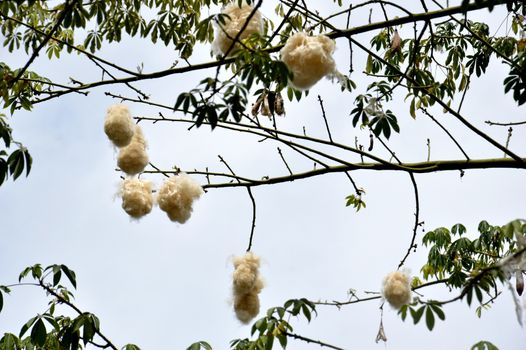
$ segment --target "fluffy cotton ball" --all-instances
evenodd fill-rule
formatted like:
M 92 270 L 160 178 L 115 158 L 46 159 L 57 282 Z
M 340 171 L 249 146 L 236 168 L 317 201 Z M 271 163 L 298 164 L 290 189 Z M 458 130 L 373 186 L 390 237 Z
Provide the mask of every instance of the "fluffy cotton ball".
M 203 192 L 202 187 L 194 180 L 185 173 L 180 173 L 179 175 L 173 176 L 166 180 L 161 187 L 158 194 L 158 202 L 160 209 L 166 212 L 171 221 L 182 223 L 184 223 L 190 218 L 192 211 L 192 207 L 193 201 L 199 198 Z
M 246 324 L 250 322 L 252 319 L 258 315 L 260 309 L 260 305 L 259 298 L 257 293 L 247 293 L 249 294 L 236 295 L 234 299 L 234 307 L 236 316 L 241 322 Z
M 235 270 L 233 274 L 233 285 L 234 309 L 237 317 L 242 323 L 247 323 L 255 317 L 259 312 L 259 299 L 258 295 L 261 291 L 263 287 L 263 282 L 259 274 L 260 258 L 248 251 L 244 256 L 234 258 L 233 263 Z
M 228 15 L 230 18 L 225 18 L 225 22 L 223 25 L 217 24 L 215 32 L 215 37 L 212 46 L 213 52 L 217 55 L 225 55 L 237 35 L 243 27 L 253 10 L 253 7 L 243 2 L 240 8 L 238 5 L 238 1 L 234 1 L 226 6 L 222 11 L 222 14 Z M 255 33 L 261 34 L 263 31 L 263 24 L 261 12 L 257 11 L 250 19 L 248 24 L 239 37 L 239 40 L 244 39 Z
M 123 181 L 121 188 L 122 204 L 122 208 L 132 217 L 137 219 L 151 212 L 153 204 L 152 185 L 150 181 L 135 179 L 128 179 Z
M 123 147 L 129 144 L 134 134 L 134 124 L 129 111 L 127 107 L 122 104 L 116 104 L 108 108 L 104 124 L 104 130 L 109 139 L 110 139 L 116 147 Z
M 382 293 L 383 297 L 387 300 L 392 307 L 398 309 L 404 305 L 411 302 L 411 293 L 410 278 L 408 274 L 404 272 L 397 271 L 389 273 L 384 279 Z
M 332 56 L 335 49 L 335 44 L 333 40 L 323 35 L 315 36 L 309 36 L 305 33 L 299 32 L 289 37 L 281 52 L 281 59 L 293 74 L 292 80 L 288 83 L 298 89 L 308 89 L 311 87 L 323 77 L 335 71 L 335 62 Z
M 237 294 L 249 293 L 251 291 L 255 289 L 257 283 L 259 278 L 258 274 L 259 264 L 259 258 L 249 251 L 244 257 L 238 257 L 234 258 L 234 264 L 235 270 L 233 274 L 233 285 L 234 293 Z
M 147 144 L 142 132 L 142 131 L 138 125 L 136 125 L 134 134 L 131 141 L 127 146 L 120 149 L 117 161 L 119 168 L 127 174 L 130 175 L 134 175 L 139 173 L 143 171 L 149 161 L 148 155 L 146 151 Z

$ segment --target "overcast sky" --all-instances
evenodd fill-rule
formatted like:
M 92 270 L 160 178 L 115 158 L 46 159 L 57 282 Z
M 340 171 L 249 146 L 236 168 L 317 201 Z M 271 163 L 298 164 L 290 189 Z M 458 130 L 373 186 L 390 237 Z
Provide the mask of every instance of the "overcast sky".
M 249 337 L 251 328 L 236 321 L 231 304 L 231 256 L 244 254 L 250 233 L 251 203 L 245 189 L 211 189 L 195 204 L 192 218 L 184 225 L 173 223 L 157 208 L 138 222 L 129 220 L 117 195 L 120 179 L 116 167 L 116 152 L 106 137 L 102 128 L 106 108 L 117 101 L 104 95 L 105 90 L 134 97 L 133 92 L 120 86 L 93 90 L 88 97 L 73 94 L 35 107 L 33 113 L 19 112 L 10 120 L 15 138 L 28 147 L 35 161 L 30 176 L 0 186 L 0 284 L 16 283 L 19 272 L 27 265 L 64 263 L 77 272 L 76 304 L 83 310 L 95 313 L 101 320 L 102 331 L 116 344 L 136 343 L 143 349 L 183 349 L 197 340 L 206 340 L 216 349 L 226 349 L 231 339 Z M 363 295 L 363 291 L 379 291 L 383 277 L 396 268 L 410 241 L 415 209 L 413 190 L 407 173 L 359 171 L 351 173 L 357 184 L 365 189 L 367 208 L 357 213 L 345 206 L 345 197 L 354 192 L 346 176 L 337 174 L 252 189 L 257 203 L 257 221 L 253 249 L 263 260 L 261 272 L 267 284 L 260 295 L 262 312 L 291 298 L 345 301 L 351 288 Z M 349 349 L 418 349 L 467 349 L 480 340 L 490 340 L 501 349 L 524 349 L 526 334 L 517 321 L 510 293 L 506 288 L 496 302 L 478 318 L 465 302 L 445 306 L 446 322 L 438 321 L 432 333 L 422 323 L 402 322 L 395 310 L 385 306 L 384 325 L 388 341 L 386 345 L 374 343 L 380 320 L 379 300 L 336 309 L 319 305 L 317 318 L 309 326 L 302 320 L 290 320 L 296 333 Z M 287 171 L 275 148 L 280 146 L 293 172 L 312 170 L 312 162 L 300 158 L 289 149 L 258 137 L 205 128 L 187 130 L 187 124 L 142 122 L 151 161 L 160 168 L 205 169 L 227 172 L 216 156 L 222 155 L 238 175 L 252 177 L 287 175 Z M 461 179 L 458 172 L 416 175 L 421 198 L 421 217 L 426 231 L 463 222 L 473 238 L 479 221 L 484 219 L 498 226 L 524 216 L 524 171 L 516 170 L 467 171 Z M 278 128 L 301 134 L 304 126 L 309 136 L 327 138 L 316 95 L 322 96 L 335 141 L 354 145 L 355 137 L 367 146 L 369 134 L 352 126 L 349 116 L 356 93 L 341 92 L 338 86 L 325 79 L 312 88 L 309 97 L 300 103 L 286 103 L 287 117 L 278 118 Z M 516 108 L 510 96 L 503 96 L 502 82 L 507 67 L 495 63 L 484 77 L 474 80 L 463 109 L 466 118 L 504 144 L 507 129 L 485 126 L 484 120 L 511 121 L 524 119 L 524 108 Z M 426 161 L 427 154 L 426 139 L 431 139 L 431 159 L 462 159 L 462 155 L 433 122 L 421 114 L 413 121 L 400 93 L 389 106 L 398 117 L 402 133 L 393 135 L 389 143 L 403 161 Z M 126 38 L 120 45 L 107 46 L 99 55 L 132 69 L 143 61 L 146 72 L 167 68 L 177 59 L 174 49 Z M 31 287 L 19 287 L 7 298 L 0 319 L 0 331 L 17 333 L 24 322 L 46 308 L 45 294 Z M 66 83 L 71 76 L 86 82 L 101 74 L 82 57 L 66 55 L 59 61 L 39 57 L 31 68 Z M 211 72 L 199 72 L 136 84 L 157 102 L 169 104 Z M 462 143 L 473 158 L 503 157 L 500 151 L 489 146 L 439 109 L 433 111 Z M 418 233 L 419 248 L 405 263 L 413 274 L 418 274 L 428 252 L 421 246 L 422 230 Z M 361 94 L 370 81 L 362 76 L 366 57 L 355 48 L 355 81 Z M 347 40 L 337 40 L 336 64 L 342 72 L 348 72 Z M 526 145 L 525 131 L 516 127 L 509 147 L 521 156 Z M 145 105 L 130 105 L 133 116 L 156 116 L 159 110 Z M 0 59 L 15 68 L 25 62 L 22 55 L 12 55 L 2 48 Z M 426 298 L 443 299 L 451 297 L 443 287 L 421 290 Z M 506 16 L 502 11 L 478 16 L 498 26 Z M 289 350 L 319 348 L 302 342 L 290 340 Z M 190 62 L 209 61 L 208 48 L 202 48 Z M 276 1 L 265 1 L 261 11 L 271 16 Z M 162 176 L 143 176 L 160 185 Z M 345 153 L 346 160 L 360 161 L 355 157 Z M 357 25 L 366 21 L 356 14 Z M 365 35 L 358 38 L 367 43 L 370 37 Z

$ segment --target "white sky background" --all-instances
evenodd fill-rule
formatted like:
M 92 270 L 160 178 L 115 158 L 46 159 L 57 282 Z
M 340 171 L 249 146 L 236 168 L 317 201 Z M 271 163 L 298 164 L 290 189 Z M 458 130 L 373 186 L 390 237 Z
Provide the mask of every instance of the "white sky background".
M 43 264 L 64 263 L 77 273 L 76 303 L 81 309 L 95 313 L 101 320 L 102 331 L 118 346 L 133 342 L 143 349 L 183 349 L 197 340 L 206 340 L 216 349 L 226 349 L 231 339 L 249 337 L 250 327 L 239 324 L 230 306 L 231 256 L 244 254 L 250 233 L 251 205 L 245 189 L 211 189 L 195 204 L 193 217 L 184 225 L 171 223 L 158 207 L 139 222 L 131 222 L 114 197 L 119 185 L 115 151 L 101 129 L 106 108 L 117 101 L 103 95 L 105 90 L 135 96 L 125 88 L 112 86 L 92 91 L 88 97 L 72 94 L 36 107 L 32 113 L 17 112 L 11 120 L 15 138 L 27 145 L 35 160 L 30 177 L 0 186 L 0 284 L 14 283 L 23 267 L 39 262 Z M 347 290 L 379 291 L 383 276 L 396 268 L 410 241 L 414 217 L 414 197 L 409 177 L 405 173 L 360 171 L 351 173 L 359 186 L 365 188 L 367 208 L 357 213 L 345 206 L 345 197 L 353 192 L 351 185 L 342 173 L 252 189 L 257 202 L 257 222 L 253 251 L 264 259 L 261 272 L 267 283 L 260 296 L 262 312 L 291 298 L 307 297 L 312 300 L 345 300 Z M 422 322 L 415 327 L 409 318 L 403 323 L 395 311 L 385 306 L 384 323 L 388 344 L 374 344 L 380 318 L 378 300 L 340 309 L 318 306 L 318 317 L 309 325 L 302 321 L 290 320 L 296 333 L 348 349 L 407 348 L 466 349 L 481 339 L 493 341 L 500 349 L 523 349 L 526 339 L 525 330 L 518 325 L 509 291 L 505 290 L 494 306 L 479 319 L 464 302 L 445 306 L 446 322 L 438 321 L 430 333 Z M 524 172 L 516 170 L 467 171 L 462 180 L 457 172 L 417 175 L 421 202 L 421 215 L 426 231 L 463 222 L 474 235 L 480 219 L 497 225 L 524 216 Z M 149 143 L 150 160 L 164 170 L 176 165 L 184 169 L 208 169 L 227 172 L 216 156 L 221 153 L 238 175 L 256 177 L 288 174 L 272 142 L 258 143 L 259 137 L 203 128 L 187 132 L 187 124 L 140 123 Z M 369 134 L 352 127 L 349 115 L 356 93 L 363 93 L 368 82 L 362 76 L 366 57 L 355 47 L 354 78 L 359 90 L 350 94 L 327 81 L 319 82 L 302 103 L 286 103 L 287 117 L 278 119 L 278 127 L 300 133 L 304 125 L 309 136 L 327 137 L 316 96 L 321 94 L 335 141 L 353 145 L 355 136 L 367 147 Z M 515 121 L 524 119 L 524 108 L 517 108 L 509 95 L 504 97 L 502 83 L 507 68 L 494 63 L 487 75 L 473 82 L 462 110 L 470 121 L 504 144 L 507 129 L 484 125 L 485 120 Z M 427 158 L 426 138 L 431 138 L 431 159 L 462 159 L 461 155 L 448 138 L 423 114 L 413 121 L 400 95 L 389 106 L 397 115 L 402 134 L 394 134 L 389 143 L 403 161 L 423 161 Z M 143 61 L 147 72 L 167 68 L 177 57 L 173 49 L 127 38 L 118 45 L 108 45 L 98 55 L 132 69 Z M 23 323 L 47 307 L 42 291 L 20 286 L 7 297 L 0 318 L 0 332 L 18 333 Z M 96 68 L 80 57 L 65 55 L 60 61 L 39 57 L 30 68 L 66 83 L 69 76 L 88 81 L 100 76 Z M 174 103 L 177 96 L 211 73 L 198 72 L 137 83 L 155 102 Z M 452 118 L 435 109 L 434 115 L 446 124 L 473 158 L 501 157 L 501 152 L 487 145 Z M 313 163 L 299 158 L 284 146 L 280 145 L 293 171 L 310 170 Z M 337 40 L 337 67 L 344 73 L 349 69 L 346 39 Z M 405 263 L 415 275 L 426 260 L 427 250 L 421 247 Z M 516 127 L 509 147 L 520 155 L 526 145 L 524 129 Z M 478 13 L 479 18 L 497 25 L 505 18 L 504 11 Z M 0 58 L 12 67 L 24 65 L 25 59 L 2 50 Z M 133 115 L 157 115 L 158 109 L 142 105 L 130 105 Z M 442 288 L 424 289 L 425 297 L 440 299 L 451 297 Z M 290 339 L 289 350 L 320 348 Z M 207 47 L 190 60 L 194 63 L 208 61 Z M 262 12 L 271 15 L 276 1 L 264 1 Z M 160 184 L 161 176 L 144 176 Z M 356 14 L 357 25 L 367 21 Z M 423 231 L 417 238 L 420 247 Z

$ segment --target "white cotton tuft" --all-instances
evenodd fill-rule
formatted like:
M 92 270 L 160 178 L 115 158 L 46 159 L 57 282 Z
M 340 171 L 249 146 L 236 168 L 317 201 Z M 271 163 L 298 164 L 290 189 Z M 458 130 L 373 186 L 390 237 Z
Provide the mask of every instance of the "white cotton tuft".
M 129 144 L 134 134 L 134 124 L 129 111 L 128 107 L 122 104 L 116 104 L 108 108 L 104 124 L 104 130 L 109 139 L 110 139 L 116 147 L 123 147 Z
M 260 310 L 260 303 L 259 298 L 257 293 L 247 293 L 249 294 L 236 295 L 234 298 L 234 308 L 236 316 L 238 320 L 245 324 L 249 323 L 252 319 L 258 315 Z
M 243 1 L 241 7 L 237 6 L 239 2 L 235 1 L 225 6 L 221 13 L 229 16 L 229 18 L 225 18 L 225 23 L 222 25 L 217 23 L 215 31 L 215 37 L 212 46 L 212 51 L 217 55 L 222 55 L 226 54 L 232 43 L 247 21 L 254 8 Z M 239 37 L 239 40 L 245 39 L 251 35 L 257 33 L 262 34 L 263 30 L 263 22 L 261 13 L 256 11 Z M 232 53 L 235 49 L 235 45 L 230 52 Z
M 171 221 L 178 222 L 182 224 L 186 222 L 190 218 L 192 211 L 192 205 L 194 200 L 198 199 L 203 193 L 203 189 L 198 183 L 185 173 L 181 173 L 171 177 L 164 182 L 159 191 L 157 198 L 160 209 L 166 212 Z
M 399 310 L 402 306 L 411 302 L 411 284 L 410 277 L 407 272 L 395 271 L 390 273 L 384 278 L 383 283 L 382 293 L 383 297 L 387 300 L 392 307 Z
M 235 257 L 233 260 L 233 264 L 235 269 L 233 275 L 233 288 L 234 308 L 236 316 L 242 323 L 249 323 L 259 312 L 260 306 L 258 293 L 259 294 L 263 288 L 264 284 L 259 274 L 260 258 L 248 251 L 243 257 Z
M 299 32 L 289 37 L 285 45 L 281 50 L 281 59 L 293 74 L 292 80 L 288 83 L 293 87 L 302 90 L 308 89 L 318 82 L 322 78 L 327 75 L 335 72 L 335 62 L 332 56 L 335 49 L 335 44 L 333 40 L 324 35 L 314 36 L 310 36 L 303 32 Z
M 149 161 L 148 155 L 146 151 L 147 144 L 141 129 L 138 125 L 135 125 L 135 131 L 131 141 L 127 146 L 120 149 L 117 161 L 119 168 L 128 175 L 135 175 L 142 172 L 147 165 Z
M 151 212 L 153 205 L 152 185 L 150 181 L 137 179 L 127 179 L 122 182 L 120 193 L 122 200 L 122 207 L 128 215 L 129 215 L 133 218 L 138 219 Z

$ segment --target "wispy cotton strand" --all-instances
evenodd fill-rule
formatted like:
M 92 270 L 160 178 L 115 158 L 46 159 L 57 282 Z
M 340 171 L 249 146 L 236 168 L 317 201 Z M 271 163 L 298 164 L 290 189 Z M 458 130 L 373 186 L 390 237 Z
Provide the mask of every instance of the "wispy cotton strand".
M 158 196 L 158 203 L 160 209 L 166 212 L 171 221 L 178 222 L 182 224 L 186 222 L 190 218 L 192 211 L 192 207 L 193 201 L 199 198 L 203 193 L 203 189 L 198 183 L 185 173 L 181 173 L 171 177 L 164 182 L 159 191 Z
M 395 271 L 390 273 L 384 278 L 383 283 L 382 295 L 388 302 L 392 307 L 399 310 L 402 306 L 411 302 L 411 294 L 410 277 L 408 273 L 399 271 Z
M 289 37 L 285 45 L 281 50 L 281 59 L 293 74 L 293 77 L 289 84 L 296 88 L 301 90 L 308 89 L 318 82 L 322 78 L 327 75 L 335 72 L 335 62 L 332 56 L 335 49 L 335 44 L 333 40 L 328 37 L 323 35 L 315 36 L 310 36 L 303 32 L 299 32 Z
M 123 147 L 129 144 L 133 136 L 135 127 L 129 111 L 128 107 L 122 104 L 116 104 L 108 108 L 104 124 L 104 130 L 109 139 L 110 139 L 116 147 Z

